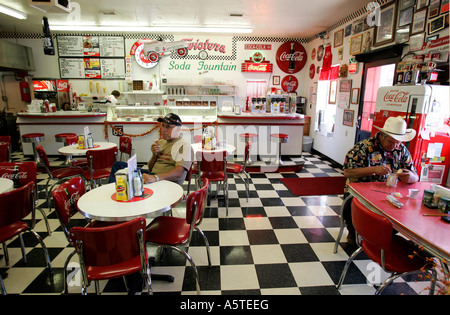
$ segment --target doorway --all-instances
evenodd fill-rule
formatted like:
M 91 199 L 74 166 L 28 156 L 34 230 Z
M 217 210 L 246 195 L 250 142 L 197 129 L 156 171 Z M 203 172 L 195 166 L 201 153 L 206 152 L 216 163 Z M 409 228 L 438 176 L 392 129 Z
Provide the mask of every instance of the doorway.
M 379 61 L 365 63 L 364 70 L 361 95 L 357 119 L 355 144 L 370 137 L 372 130 L 377 94 L 378 89 L 383 86 L 393 86 L 395 77 L 396 65 L 400 58 L 389 58 L 391 59 L 377 60 Z

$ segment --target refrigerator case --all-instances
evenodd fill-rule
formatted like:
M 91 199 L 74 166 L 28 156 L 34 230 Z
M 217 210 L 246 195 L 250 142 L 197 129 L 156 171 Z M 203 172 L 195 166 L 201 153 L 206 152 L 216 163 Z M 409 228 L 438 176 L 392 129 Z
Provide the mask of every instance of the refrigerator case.
M 408 148 L 412 156 L 416 168 L 420 176 L 420 181 L 430 181 L 440 185 L 446 184 L 450 166 L 450 127 L 449 123 L 450 115 L 450 108 L 449 97 L 450 90 L 449 86 L 427 85 L 412 85 L 410 86 L 402 86 L 380 87 L 378 91 L 377 96 L 373 126 L 383 127 L 387 118 L 401 116 L 406 120 L 408 128 L 412 128 L 416 130 L 417 134 L 413 140 L 405 144 Z M 372 128 L 372 136 L 378 132 L 378 129 Z

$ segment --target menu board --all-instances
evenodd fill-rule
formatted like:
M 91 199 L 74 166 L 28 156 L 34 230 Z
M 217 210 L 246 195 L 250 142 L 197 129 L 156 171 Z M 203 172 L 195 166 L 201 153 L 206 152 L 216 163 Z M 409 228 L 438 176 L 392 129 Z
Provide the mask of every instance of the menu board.
M 59 57 L 81 57 L 85 56 L 102 57 L 125 57 L 125 48 L 124 37 L 108 36 L 57 36 Z
M 58 46 L 60 73 L 61 79 L 125 79 L 125 48 L 124 37 L 116 36 L 69 36 L 57 36 Z
M 121 58 L 60 58 L 59 61 L 61 79 L 125 79 L 125 61 Z

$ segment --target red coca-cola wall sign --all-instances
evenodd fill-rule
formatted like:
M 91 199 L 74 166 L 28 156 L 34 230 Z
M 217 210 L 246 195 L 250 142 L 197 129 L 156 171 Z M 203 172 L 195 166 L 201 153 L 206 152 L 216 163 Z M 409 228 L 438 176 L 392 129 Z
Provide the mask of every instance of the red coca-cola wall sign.
M 287 75 L 289 76 L 286 76 L 282 79 L 281 86 L 283 90 L 284 91 L 288 93 L 292 93 L 296 91 L 299 85 L 299 83 L 296 77 L 292 75 Z
M 306 64 L 307 58 L 307 54 L 305 48 L 299 43 L 294 41 L 290 41 L 281 45 L 278 50 L 276 56 L 276 61 L 278 66 L 283 72 L 291 74 L 296 73 L 302 70 Z

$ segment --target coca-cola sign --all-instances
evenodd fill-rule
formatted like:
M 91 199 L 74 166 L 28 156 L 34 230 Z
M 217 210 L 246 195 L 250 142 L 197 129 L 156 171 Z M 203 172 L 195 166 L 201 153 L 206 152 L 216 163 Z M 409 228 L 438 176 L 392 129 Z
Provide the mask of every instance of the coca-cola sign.
M 296 91 L 299 85 L 299 83 L 296 77 L 292 75 L 288 75 L 282 79 L 281 86 L 283 90 L 284 91 L 288 93 L 292 93 Z
M 404 103 L 408 102 L 409 96 L 409 92 L 402 91 L 396 90 L 390 90 L 385 94 L 384 99 L 385 102 L 396 103 Z
M 307 54 L 305 48 L 299 43 L 294 41 L 290 41 L 281 45 L 278 50 L 276 56 L 276 61 L 278 66 L 283 72 L 291 74 L 296 73 L 302 70 L 306 64 L 307 58 Z
M 262 73 L 260 72 L 267 73 L 271 73 L 273 70 L 273 65 L 270 63 L 256 63 L 248 62 L 249 61 L 242 63 L 241 67 L 241 71 L 244 72 L 257 72 Z

